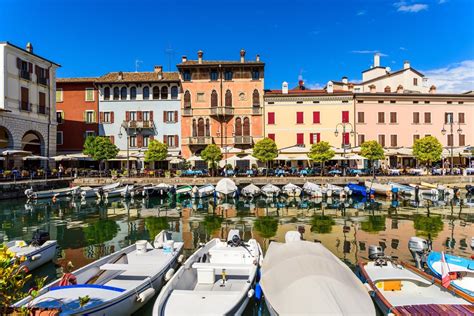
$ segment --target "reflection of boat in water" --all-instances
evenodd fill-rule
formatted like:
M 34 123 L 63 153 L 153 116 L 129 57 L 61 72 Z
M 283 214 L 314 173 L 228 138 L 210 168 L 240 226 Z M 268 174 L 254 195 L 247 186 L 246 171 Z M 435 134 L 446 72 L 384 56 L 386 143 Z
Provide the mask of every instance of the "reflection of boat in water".
M 261 193 L 267 197 L 277 197 L 279 194 L 281 190 L 276 186 L 272 184 L 269 183 L 265 185 L 261 188 Z

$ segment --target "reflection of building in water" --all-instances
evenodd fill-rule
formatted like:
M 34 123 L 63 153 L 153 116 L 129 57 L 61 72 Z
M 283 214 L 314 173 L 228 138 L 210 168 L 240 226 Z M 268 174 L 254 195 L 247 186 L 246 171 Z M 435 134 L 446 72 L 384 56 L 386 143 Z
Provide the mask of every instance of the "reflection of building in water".
M 229 204 L 220 204 L 222 205 L 218 205 L 215 209 L 215 214 L 224 218 L 232 218 L 237 217 L 237 211 L 235 207 Z

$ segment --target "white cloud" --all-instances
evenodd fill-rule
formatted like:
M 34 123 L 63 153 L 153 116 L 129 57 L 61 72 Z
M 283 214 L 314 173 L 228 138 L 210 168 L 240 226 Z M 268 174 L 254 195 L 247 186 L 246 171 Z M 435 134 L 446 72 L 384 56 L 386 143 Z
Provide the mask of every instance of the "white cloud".
M 416 13 L 420 11 L 426 10 L 428 9 L 428 5 L 426 4 L 418 3 L 408 4 L 408 3 L 404 1 L 399 1 L 401 2 L 396 2 L 395 1 L 394 6 L 397 7 L 397 11 L 402 12 Z
M 451 64 L 445 67 L 423 71 L 429 81 L 430 84 L 434 84 L 437 88 L 438 92 L 452 93 L 455 92 L 464 92 L 474 90 L 474 59 L 470 60 L 466 60 L 458 63 Z
M 399 47 L 399 49 L 403 51 L 407 51 L 408 49 L 404 47 Z
M 381 52 L 377 50 L 355 50 L 351 51 L 352 53 L 359 54 L 373 54 L 377 53 L 381 56 L 384 57 L 388 56 L 388 55 Z
M 308 83 L 310 82 L 306 83 L 305 81 L 305 86 L 307 89 L 314 90 L 319 90 L 324 88 L 325 84 L 315 83 Z
M 355 14 L 358 16 L 362 16 L 366 14 L 368 12 L 365 10 L 360 10 Z
M 439 4 L 443 4 L 447 2 L 447 0 L 439 0 L 438 3 Z

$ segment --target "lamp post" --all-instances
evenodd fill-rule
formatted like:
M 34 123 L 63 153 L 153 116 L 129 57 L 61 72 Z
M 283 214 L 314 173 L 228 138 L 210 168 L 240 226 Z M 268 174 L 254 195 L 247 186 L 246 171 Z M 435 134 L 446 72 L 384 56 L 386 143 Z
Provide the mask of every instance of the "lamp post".
M 450 174 L 453 174 L 453 169 L 454 153 L 453 155 L 454 149 L 454 131 L 453 126 L 456 124 L 453 119 L 452 115 L 447 117 L 448 118 L 448 122 L 443 124 L 443 128 L 441 131 L 442 135 L 446 135 L 447 131 L 446 129 L 446 125 L 448 125 L 450 129 L 450 131 L 448 135 L 451 135 L 452 139 L 451 140 L 450 151 L 451 149 L 451 159 L 450 170 Z M 457 134 L 461 134 L 463 132 L 458 121 L 457 125 L 458 124 Z
M 347 127 L 351 128 L 350 129 L 349 134 L 350 132 L 351 136 L 354 136 L 355 132 L 352 124 L 348 122 L 341 122 L 343 123 L 338 123 L 334 132 L 334 135 L 337 137 L 339 134 L 339 128 L 342 128 L 342 137 L 343 141 L 342 142 L 343 152 L 343 156 L 345 159 L 346 149 L 347 145 L 350 145 L 350 141 L 349 140 L 349 144 L 345 144 L 345 142 L 344 138 L 347 132 Z M 345 160 L 344 162 L 343 160 L 343 176 L 346 176 Z
M 128 124 L 129 123 L 124 122 L 120 125 L 118 137 L 121 139 L 123 135 L 121 131 L 123 127 L 127 135 L 126 139 L 127 147 L 126 145 L 127 155 L 127 164 L 126 168 L 127 172 L 127 177 L 130 177 L 129 162 L 129 152 L 130 134 L 129 132 L 130 128 Z

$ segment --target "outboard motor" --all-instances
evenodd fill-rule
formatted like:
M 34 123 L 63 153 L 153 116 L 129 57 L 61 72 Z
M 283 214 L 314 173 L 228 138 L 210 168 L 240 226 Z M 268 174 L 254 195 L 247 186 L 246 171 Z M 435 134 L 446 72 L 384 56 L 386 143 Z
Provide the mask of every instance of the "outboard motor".
M 50 236 L 49 232 L 45 232 L 37 230 L 33 235 L 31 242 L 32 245 L 41 246 L 47 241 L 50 240 Z
M 415 261 L 417 269 L 423 269 L 424 265 L 426 262 L 428 254 L 429 254 L 430 248 L 428 241 L 424 239 L 417 237 L 411 237 L 408 244 L 409 249 Z
M 382 247 L 380 246 L 374 245 L 370 245 L 368 251 L 370 260 L 375 260 L 380 257 L 382 257 L 384 256 L 384 252 Z

